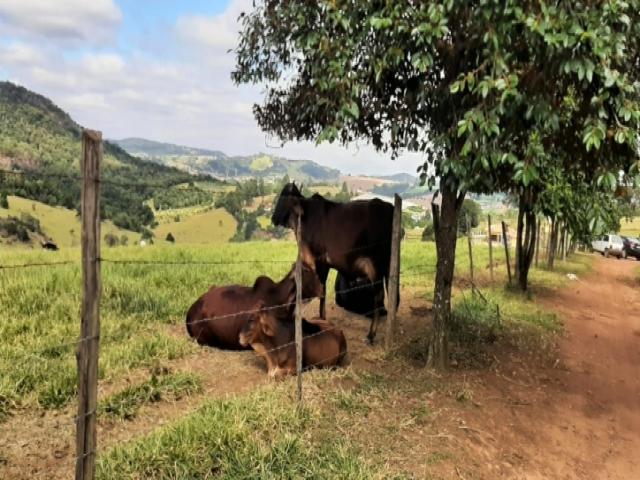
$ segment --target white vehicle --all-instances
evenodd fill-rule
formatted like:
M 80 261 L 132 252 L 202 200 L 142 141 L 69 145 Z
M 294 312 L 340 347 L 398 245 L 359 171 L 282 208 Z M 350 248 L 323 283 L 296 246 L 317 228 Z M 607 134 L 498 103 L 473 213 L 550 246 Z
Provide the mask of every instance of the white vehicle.
M 623 239 L 619 235 L 609 234 L 598 238 L 592 241 L 591 245 L 594 251 L 602 253 L 606 258 L 612 255 L 621 258 L 627 257 L 625 252 Z

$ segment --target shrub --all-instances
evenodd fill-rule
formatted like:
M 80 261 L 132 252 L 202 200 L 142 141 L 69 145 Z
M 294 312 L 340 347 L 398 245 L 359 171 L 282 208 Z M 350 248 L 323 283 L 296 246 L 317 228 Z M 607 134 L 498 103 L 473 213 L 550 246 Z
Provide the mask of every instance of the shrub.
M 111 233 L 107 233 L 104 237 L 105 242 L 108 247 L 114 247 L 119 245 L 119 238 L 115 235 Z
M 172 233 L 168 233 L 165 239 L 168 242 L 175 243 L 175 239 Z
M 435 230 L 434 225 L 432 221 L 428 221 L 422 233 L 422 241 L 435 241 Z

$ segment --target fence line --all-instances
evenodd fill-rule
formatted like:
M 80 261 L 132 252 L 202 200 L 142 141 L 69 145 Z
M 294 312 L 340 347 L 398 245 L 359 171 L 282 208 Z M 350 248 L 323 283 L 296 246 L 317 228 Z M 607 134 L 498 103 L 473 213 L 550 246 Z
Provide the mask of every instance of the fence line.
M 25 268 L 38 267 L 51 267 L 69 265 L 74 265 L 79 266 L 81 262 L 77 261 L 60 261 L 58 262 L 44 262 L 32 263 L 16 264 L 0 265 L 0 270 L 5 270 Z
M 218 265 L 280 263 L 294 263 L 283 260 L 240 260 L 236 261 L 156 260 L 100 258 L 100 185 L 107 185 L 144 189 L 180 187 L 184 190 L 192 187 L 179 183 L 164 182 L 155 185 L 136 182 L 122 182 L 100 178 L 100 165 L 103 153 L 103 144 L 100 132 L 82 130 L 83 156 L 81 160 L 82 176 L 53 173 L 43 174 L 32 172 L 0 169 L 0 173 L 5 176 L 12 175 L 37 178 L 55 178 L 81 183 L 82 217 L 81 261 L 37 262 L 0 266 L 3 270 L 39 267 L 49 267 L 82 264 L 83 289 L 80 338 L 52 345 L 47 345 L 41 349 L 41 353 L 71 346 L 77 346 L 78 413 L 72 420 L 76 426 L 76 442 L 75 473 L 76 479 L 91 480 L 95 475 L 95 458 L 98 452 L 96 426 L 99 407 L 97 395 L 98 383 L 98 357 L 99 345 L 122 336 L 116 334 L 100 338 L 100 298 L 101 292 L 100 271 L 102 263 L 150 265 Z M 302 399 L 302 319 L 301 276 L 302 257 L 300 253 L 300 228 L 298 228 L 298 256 L 296 272 L 296 301 L 197 320 L 193 324 L 277 309 L 296 305 L 296 338 L 292 341 L 269 350 L 266 354 L 295 345 L 298 376 L 298 398 Z M 399 268 L 400 228 L 395 228 L 396 224 L 400 225 L 399 208 L 394 209 L 394 230 L 390 239 L 337 252 L 342 254 L 371 249 L 376 246 L 388 244 L 396 245 L 398 256 L 392 254 L 391 274 L 396 276 L 336 291 L 340 294 L 384 284 L 386 280 L 391 282 L 396 292 L 399 288 Z M 315 333 L 304 336 L 305 340 L 338 328 L 334 325 L 328 324 Z M 326 292 L 322 295 L 304 299 L 307 303 L 317 298 L 326 298 Z M 363 315 L 367 316 L 385 308 L 381 306 Z M 44 357 L 31 352 L 27 355 L 47 361 Z M 333 357 L 329 357 L 317 363 L 327 362 Z

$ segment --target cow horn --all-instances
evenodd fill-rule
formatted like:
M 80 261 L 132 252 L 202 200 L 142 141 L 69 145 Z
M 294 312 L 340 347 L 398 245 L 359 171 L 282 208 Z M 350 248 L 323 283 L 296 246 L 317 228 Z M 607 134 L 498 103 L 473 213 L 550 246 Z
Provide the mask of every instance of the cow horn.
M 300 193 L 302 193 L 303 187 L 303 183 L 301 183 L 299 189 Z

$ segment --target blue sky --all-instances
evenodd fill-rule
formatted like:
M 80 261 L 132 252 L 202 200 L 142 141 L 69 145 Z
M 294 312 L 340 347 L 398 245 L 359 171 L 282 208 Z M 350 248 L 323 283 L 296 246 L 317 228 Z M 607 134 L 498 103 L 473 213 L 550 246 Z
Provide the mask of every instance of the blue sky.
M 281 147 L 277 139 L 267 138 L 257 126 L 251 112 L 252 105 L 261 100 L 259 87 L 234 86 L 229 76 L 233 66 L 233 56 L 227 52 L 237 42 L 238 14 L 251 8 L 251 0 L 1 0 L 0 5 L 0 79 L 13 81 L 49 97 L 85 126 L 102 130 L 107 139 L 135 136 L 181 144 L 222 150 L 231 155 L 262 152 L 293 158 L 308 158 L 350 173 L 378 174 L 403 172 L 414 173 L 421 159 L 415 155 L 406 155 L 394 161 L 363 144 L 346 147 L 293 142 Z

